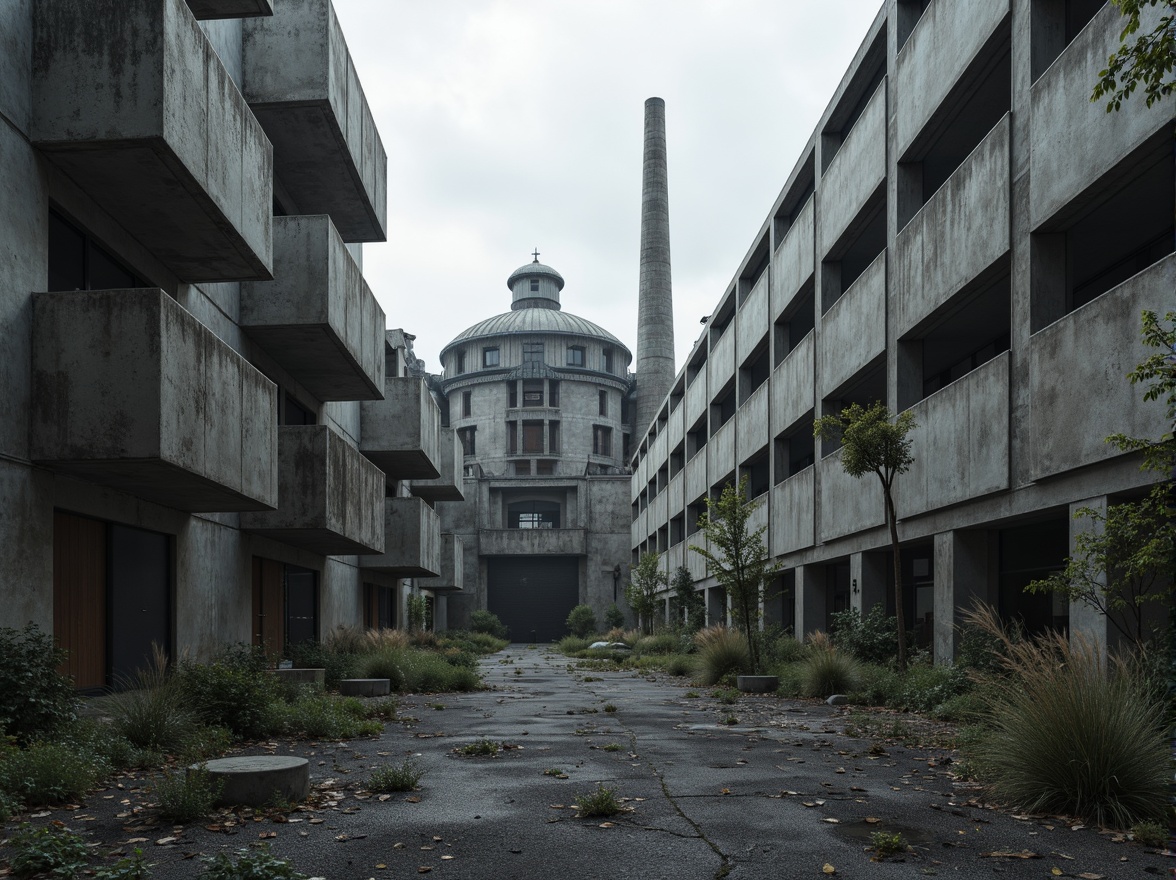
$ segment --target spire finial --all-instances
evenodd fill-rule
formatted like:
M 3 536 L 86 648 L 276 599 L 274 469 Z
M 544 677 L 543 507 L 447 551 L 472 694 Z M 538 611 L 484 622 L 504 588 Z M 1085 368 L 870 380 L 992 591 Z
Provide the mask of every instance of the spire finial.
M 538 252 L 537 247 L 533 253 L 534 260 L 533 262 L 537 263 L 539 262 L 538 258 L 540 254 L 540 252 Z

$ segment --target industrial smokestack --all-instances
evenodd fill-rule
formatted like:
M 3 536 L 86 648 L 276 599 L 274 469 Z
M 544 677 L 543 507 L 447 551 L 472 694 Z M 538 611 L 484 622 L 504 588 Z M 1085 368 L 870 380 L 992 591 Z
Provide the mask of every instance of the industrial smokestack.
M 637 351 L 637 385 L 636 430 L 638 437 L 644 433 L 670 390 L 675 374 L 668 199 L 668 183 L 664 99 L 653 97 L 646 100 L 644 138 Z

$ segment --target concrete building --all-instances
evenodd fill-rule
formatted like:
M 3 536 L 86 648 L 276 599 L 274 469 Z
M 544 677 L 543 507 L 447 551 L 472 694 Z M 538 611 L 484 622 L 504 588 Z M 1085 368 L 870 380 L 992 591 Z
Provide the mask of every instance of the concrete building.
M 234 641 L 280 643 L 321 636 L 338 623 L 392 623 L 408 576 L 435 576 L 446 589 L 436 499 L 461 496 L 451 444 L 424 380 L 407 372 L 408 337 L 385 333 L 385 317 L 362 276 L 362 243 L 385 239 L 385 154 L 330 0 L 119 0 L 96 15 L 87 0 L 6 0 L 0 19 L 0 542 L 0 597 L 5 625 L 39 624 L 70 650 L 70 669 L 81 687 L 104 687 L 137 668 L 152 642 L 199 657 Z
M 668 571 L 685 564 L 706 596 L 711 620 L 724 616 L 725 601 L 697 555 L 689 551 L 706 498 L 746 474 L 772 554 L 784 567 L 765 616 L 802 634 L 823 628 L 834 610 L 889 601 L 889 543 L 878 481 L 846 476 L 836 446 L 812 442 L 813 419 L 854 402 L 884 401 L 894 411 L 913 411 L 915 466 L 896 483 L 907 616 L 920 643 L 946 661 L 956 650 L 953 624 L 976 597 L 1035 628 L 1066 625 L 1107 639 L 1107 624 L 1084 606 L 1022 592 L 1027 582 L 1061 566 L 1084 522 L 1071 518 L 1078 506 L 1104 507 L 1139 494 L 1155 478 L 1103 440 L 1112 431 L 1158 438 L 1166 428 L 1161 402 L 1146 403 L 1124 376 L 1146 353 L 1139 340 L 1140 311 L 1175 309 L 1173 99 L 1148 108 L 1137 95 L 1111 115 L 1088 96 L 1122 29 L 1117 8 L 1097 2 L 1038 0 L 887 0 L 725 290 L 654 419 L 639 427 L 633 463 L 631 552 L 660 551 Z
M 614 335 L 589 321 L 561 310 L 560 295 L 565 281 L 556 270 L 539 262 L 535 260 L 518 268 L 507 280 L 512 297 L 511 310 L 476 323 L 455 337 L 440 353 L 444 372 L 437 383 L 446 401 L 449 424 L 455 429 L 465 473 L 465 503 L 441 505 L 442 529 L 455 535 L 465 593 L 450 602 L 450 626 L 463 626 L 472 610 L 483 607 L 499 615 L 516 640 L 550 640 L 564 635 L 566 614 L 578 603 L 591 604 L 599 617 L 616 600 L 623 606 L 623 579 L 627 580 L 629 554 L 627 457 L 633 382 L 629 371 L 632 355 Z

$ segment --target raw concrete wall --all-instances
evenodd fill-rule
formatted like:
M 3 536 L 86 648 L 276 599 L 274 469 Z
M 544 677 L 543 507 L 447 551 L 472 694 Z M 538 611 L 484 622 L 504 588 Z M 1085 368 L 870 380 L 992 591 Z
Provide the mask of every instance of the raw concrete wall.
M 385 498 L 384 532 L 385 536 L 384 554 L 360 557 L 360 566 L 392 573 L 402 576 L 427 577 L 439 575 L 442 571 L 441 540 L 441 524 L 438 514 L 421 499 L 408 497 Z
M 811 466 L 775 485 L 771 491 L 771 520 L 768 534 L 770 551 L 775 557 L 811 546 L 814 542 L 815 510 L 815 469 Z
M 878 87 L 844 143 L 823 175 L 817 198 L 819 209 L 817 213 L 816 242 L 818 255 L 825 257 L 851 224 L 886 177 L 886 84 L 885 79 Z
M 735 321 L 737 345 L 736 359 L 739 365 L 743 366 L 757 345 L 767 337 L 771 327 L 768 311 L 770 287 L 769 283 L 770 273 L 765 271 L 740 306 Z
M 587 530 L 582 528 L 566 528 L 562 529 L 481 529 L 477 538 L 481 556 L 533 556 L 537 555 L 582 556 L 587 554 Z
M 412 377 L 390 377 L 384 381 L 384 399 L 360 403 L 362 429 L 360 449 L 393 479 L 427 479 L 439 477 L 443 463 L 440 456 L 441 414 L 423 379 Z M 450 460 L 456 454 L 450 445 Z M 443 429 L 451 435 L 452 429 Z
M 768 442 L 770 389 L 769 384 L 765 381 L 737 410 L 735 419 L 738 426 L 736 440 L 736 458 L 741 465 L 752 455 L 760 450 Z
M 712 398 L 734 377 L 735 367 L 735 322 L 732 321 L 720 338 L 711 344 L 710 354 L 707 363 L 707 377 L 708 391 Z
M 841 464 L 841 450 L 816 461 L 816 473 L 818 492 L 817 542 L 822 542 L 884 524 L 885 511 L 882 491 L 878 480 L 871 472 L 858 479 L 847 475 Z
M 830 396 L 868 364 L 886 350 L 886 277 L 887 256 L 884 250 L 822 317 L 821 326 L 818 371 L 821 398 Z
M 795 295 L 814 273 L 814 256 L 815 234 L 814 212 L 815 198 L 810 197 L 774 253 L 770 266 L 770 282 L 771 294 L 770 313 L 773 319 L 781 314 L 791 303 Z
M 814 334 L 809 332 L 775 369 L 770 377 L 772 401 L 771 406 L 771 430 L 774 438 L 792 425 L 814 407 L 814 361 L 815 339 Z

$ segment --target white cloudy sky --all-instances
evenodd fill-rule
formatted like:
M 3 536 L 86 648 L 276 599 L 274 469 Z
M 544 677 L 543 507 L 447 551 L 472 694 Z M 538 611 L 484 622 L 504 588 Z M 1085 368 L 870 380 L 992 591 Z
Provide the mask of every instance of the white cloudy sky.
M 388 155 L 388 242 L 365 247 L 365 272 L 392 325 L 416 334 L 415 351 L 437 373 L 439 349 L 465 326 L 510 308 L 506 277 L 535 249 L 566 278 L 562 306 L 612 331 L 635 352 L 643 102 L 654 94 L 666 100 L 672 262 L 678 367 L 699 333 L 699 317 L 709 314 L 735 272 L 881 4 L 877 0 L 343 0 L 334 2 Z

